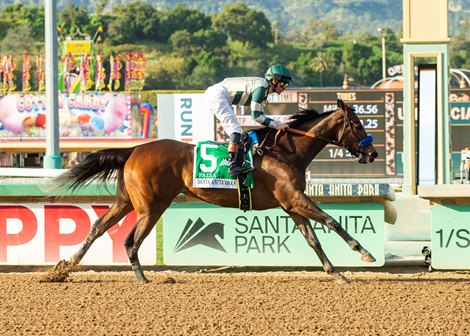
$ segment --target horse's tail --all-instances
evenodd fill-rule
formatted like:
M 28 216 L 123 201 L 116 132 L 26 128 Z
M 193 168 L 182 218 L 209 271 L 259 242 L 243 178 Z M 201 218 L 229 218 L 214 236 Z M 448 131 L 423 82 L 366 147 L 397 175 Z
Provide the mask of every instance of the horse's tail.
M 118 174 L 118 178 L 121 178 L 123 169 L 126 162 L 135 148 L 114 149 L 105 149 L 90 153 L 78 164 L 67 170 L 67 171 L 53 179 L 51 187 L 54 190 L 64 187 L 73 191 L 81 186 L 89 184 L 94 181 L 100 184 L 104 184 L 113 176 L 115 172 Z

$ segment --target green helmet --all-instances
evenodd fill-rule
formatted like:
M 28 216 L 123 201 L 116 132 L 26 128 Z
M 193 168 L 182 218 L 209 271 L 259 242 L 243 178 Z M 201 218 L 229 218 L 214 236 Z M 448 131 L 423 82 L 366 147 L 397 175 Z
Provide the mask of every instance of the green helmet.
M 274 79 L 274 80 L 283 82 L 290 83 L 294 78 L 292 74 L 289 69 L 288 69 L 282 65 L 278 64 L 275 64 L 270 67 L 267 71 L 265 75 L 266 80 L 270 81 Z

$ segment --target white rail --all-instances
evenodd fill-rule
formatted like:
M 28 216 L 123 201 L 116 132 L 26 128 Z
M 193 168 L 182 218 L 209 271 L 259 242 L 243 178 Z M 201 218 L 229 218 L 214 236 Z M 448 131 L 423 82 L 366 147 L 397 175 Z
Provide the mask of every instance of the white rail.
M 63 169 L 57 169 L 35 168 L 0 168 L 0 177 L 54 177 L 59 175 L 66 170 Z

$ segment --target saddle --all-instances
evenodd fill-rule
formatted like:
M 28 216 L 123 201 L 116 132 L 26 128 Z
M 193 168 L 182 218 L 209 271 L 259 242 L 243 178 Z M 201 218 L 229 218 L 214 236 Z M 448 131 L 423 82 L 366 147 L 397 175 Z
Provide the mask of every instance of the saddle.
M 239 208 L 244 211 L 252 210 L 251 191 L 253 184 L 253 172 L 251 171 L 237 175 L 236 177 L 230 176 L 228 171 L 227 148 L 228 142 L 223 142 L 206 141 L 202 142 L 197 142 L 194 152 L 193 186 L 197 188 L 210 188 L 237 189 L 239 197 Z M 253 144 L 257 143 L 256 133 L 252 131 L 247 133 L 243 133 L 241 141 L 239 145 L 239 152 L 236 158 L 237 162 L 240 166 L 245 165 L 252 165 L 253 156 L 251 151 Z M 204 150 L 205 156 L 201 155 Z

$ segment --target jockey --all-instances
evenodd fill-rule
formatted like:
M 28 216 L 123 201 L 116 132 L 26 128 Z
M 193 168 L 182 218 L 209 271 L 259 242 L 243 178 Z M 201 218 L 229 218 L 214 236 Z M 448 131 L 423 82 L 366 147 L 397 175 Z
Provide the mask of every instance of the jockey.
M 244 168 L 237 163 L 237 159 L 238 155 L 244 155 L 242 145 L 240 147 L 242 130 L 237 120 L 233 106 L 250 106 L 252 119 L 263 125 L 279 130 L 284 130 L 288 128 L 288 125 L 284 123 L 278 123 L 264 114 L 267 110 L 266 106 L 268 94 L 273 93 L 281 94 L 293 79 L 293 75 L 287 68 L 279 64 L 274 64 L 267 71 L 264 78 L 258 77 L 248 77 L 226 78 L 221 82 L 209 87 L 205 92 L 204 97 L 206 105 L 209 109 L 219 120 L 224 130 L 229 136 L 228 154 L 229 166 L 229 174 L 233 176 L 253 170 L 248 167 Z

